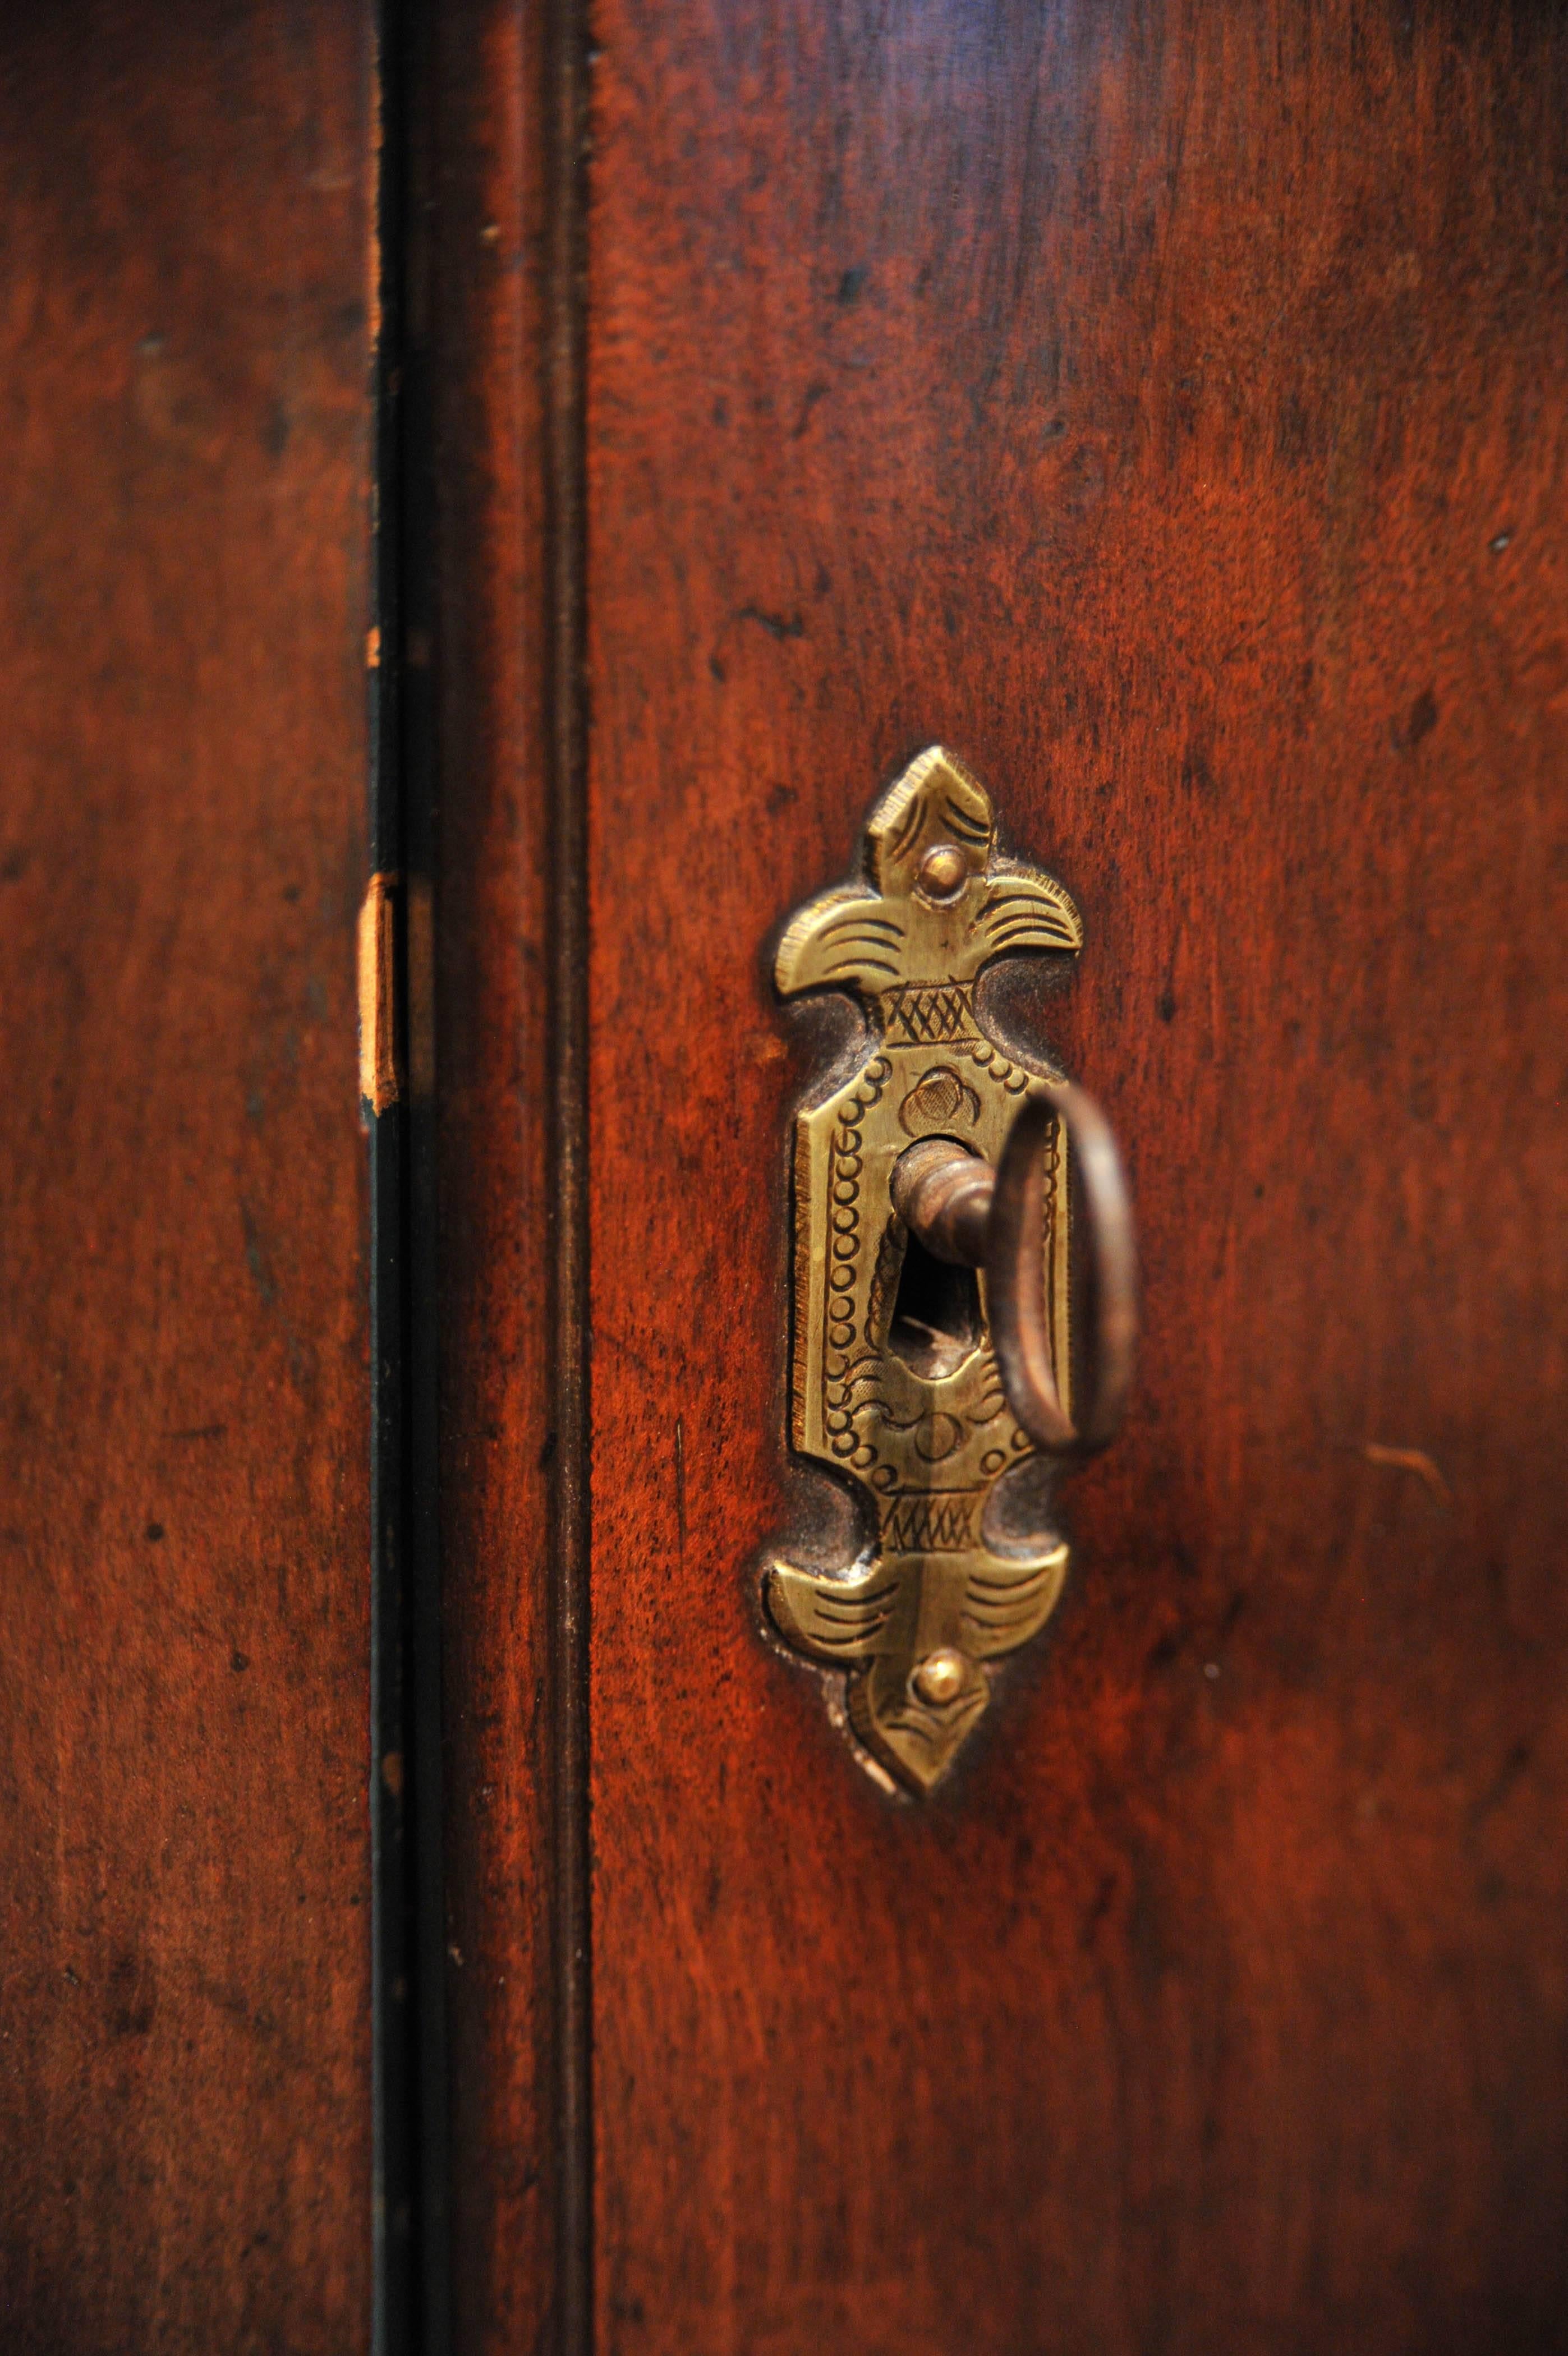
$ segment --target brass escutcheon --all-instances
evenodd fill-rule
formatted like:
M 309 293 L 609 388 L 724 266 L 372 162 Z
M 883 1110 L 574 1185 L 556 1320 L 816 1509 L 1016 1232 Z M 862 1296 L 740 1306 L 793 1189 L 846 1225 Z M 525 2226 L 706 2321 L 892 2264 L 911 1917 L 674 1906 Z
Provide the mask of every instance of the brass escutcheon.
M 863 1061 L 800 1110 L 795 1128 L 792 1445 L 864 1487 L 875 1507 L 875 1537 L 842 1572 L 810 1570 L 776 1558 L 765 1569 L 765 1603 L 774 1628 L 792 1648 L 846 1673 L 847 1718 L 868 1762 L 918 1795 L 937 1784 L 988 1703 L 988 1663 L 1028 1642 L 1056 1608 L 1068 1568 L 1068 1544 L 1052 1529 L 1029 1546 L 993 1546 L 986 1533 L 987 1508 L 1001 1476 L 1036 1453 L 1078 1457 L 1105 1444 L 1117 1426 L 1130 1379 L 1136 1322 L 1131 1219 L 1114 1142 L 1094 1102 L 1054 1070 L 1027 1066 L 988 1033 L 975 1008 L 978 976 L 994 959 L 1023 950 L 1078 951 L 1083 939 L 1079 910 L 1055 878 L 998 855 L 990 798 L 955 755 L 932 746 L 878 800 L 865 830 L 865 879 L 822 893 L 796 914 L 779 944 L 775 976 L 781 995 L 833 988 L 858 995 L 873 1029 Z M 1069 1141 L 1088 1242 L 1089 1301 L 1075 1420 L 1069 1323 Z

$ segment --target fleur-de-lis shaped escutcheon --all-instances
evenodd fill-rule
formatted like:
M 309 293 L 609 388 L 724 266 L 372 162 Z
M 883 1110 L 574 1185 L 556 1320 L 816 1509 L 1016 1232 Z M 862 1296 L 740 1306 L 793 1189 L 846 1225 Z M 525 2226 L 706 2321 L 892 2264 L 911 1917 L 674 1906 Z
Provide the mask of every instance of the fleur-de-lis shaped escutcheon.
M 910 1792 L 927 1793 L 949 1766 L 989 1700 L 988 1663 L 1029 1641 L 1054 1610 L 1067 1572 L 1068 1547 L 1053 1531 L 1023 1548 L 992 1543 L 986 1513 L 998 1480 L 1036 1451 L 1010 1402 L 990 1314 L 987 1273 L 929 1253 L 895 1201 L 913 1149 L 945 1140 L 959 1163 L 997 1164 L 1028 1093 L 1062 1076 L 1023 1065 L 984 1029 L 975 1005 L 977 978 L 990 962 L 1018 950 L 1078 951 L 1083 932 L 1072 898 L 1051 876 L 997 855 L 993 809 L 982 786 L 950 752 L 924 751 L 875 804 L 865 834 L 864 879 L 820 894 L 795 915 L 779 945 L 775 979 L 782 995 L 831 988 L 856 994 L 871 1025 L 864 1061 L 798 1114 L 795 1149 L 792 1437 L 794 1448 L 864 1486 L 875 1513 L 875 1534 L 855 1561 L 834 1572 L 771 1560 L 765 1573 L 766 1610 L 789 1645 L 846 1674 L 848 1719 L 867 1756 Z M 1036 1232 L 1047 1349 L 1064 1417 L 1068 1409 L 1068 1186 L 1063 1121 L 1041 1113 Z

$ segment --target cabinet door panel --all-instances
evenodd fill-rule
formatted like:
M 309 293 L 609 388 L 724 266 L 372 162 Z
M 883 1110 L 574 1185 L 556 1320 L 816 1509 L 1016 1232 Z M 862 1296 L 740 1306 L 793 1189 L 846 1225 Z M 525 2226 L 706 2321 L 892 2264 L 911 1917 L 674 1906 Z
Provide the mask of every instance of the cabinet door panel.
M 1563 30 L 1527 9 L 1467 32 L 1338 10 L 717 7 L 602 10 L 590 278 L 594 1331 L 593 1824 L 600 2328 L 607 2349 L 721 2350 L 1519 2346 L 1562 2296 L 1564 1664 L 1560 1356 L 1542 1258 L 1565 1168 L 1560 1109 L 1564 370 Z M 785 1118 L 821 1049 L 771 1003 L 766 947 L 780 916 L 850 865 L 862 806 L 904 758 L 940 736 L 991 782 L 1015 842 L 1068 880 L 1090 940 L 1071 989 L 1038 1010 L 1044 1035 L 1104 1098 L 1133 1162 L 1149 1279 L 1142 1400 L 1122 1448 L 1071 1493 L 1078 1569 L 1058 1627 L 1016 1671 L 952 1787 L 925 1807 L 886 1804 L 831 1739 L 815 1687 L 759 1640 L 753 1564 L 800 1508 L 784 1452 Z M 1421 1449 L 1435 1477 L 1368 1451 Z
M 5 2002 L 0 2029 L 0 2316 L 10 2351 L 355 2350 L 369 2343 L 371 2170 L 369 1847 L 366 1815 L 369 1522 L 364 1144 L 356 1116 L 353 922 L 364 875 L 370 36 L 357 5 L 134 7 L 71 4 L 9 12 L 0 37 L 0 134 L 7 262 L 2 320 L 8 484 L 0 509 L 0 634 L 6 650 L 5 753 L 0 767 L 0 1213 L 5 1264 L 0 1385 L 5 1582 L 0 1772 Z
M 1025 2351 L 1512 2350 L 1554 2346 L 1563 2288 L 1564 1772 L 1561 1285 L 1563 799 L 1568 37 L 1552 13 L 1168 6 L 607 3 L 594 13 L 584 337 L 591 1333 L 592 2153 L 597 2344 L 606 2351 Z M 1075 1569 L 1050 1633 L 1010 1669 L 962 1767 L 923 1805 L 875 1790 L 825 1719 L 819 1685 L 765 1637 L 757 1578 L 766 1547 L 840 1508 L 786 1446 L 790 1112 L 845 1032 L 775 1002 L 769 957 L 782 918 L 848 868 L 874 792 L 939 737 L 992 787 L 1011 847 L 1065 880 L 1088 939 L 1070 981 L 1011 985 L 1014 1019 L 1102 1097 L 1132 1163 L 1147 1279 L 1144 1370 L 1125 1438 L 1068 1492 Z M 499 1534 L 529 1520 L 546 1408 L 493 1416 L 479 1467 L 486 1529 L 447 1580 L 538 1586 L 542 1544 L 508 1559 Z M 474 2051 L 515 2072 L 493 1922 L 489 1986 L 459 1992 Z M 515 1700 L 539 1669 L 490 1607 L 472 1639 Z M 522 1066 L 505 1056 L 469 1139 L 523 1133 Z M 472 2144 L 457 2153 L 460 2209 L 533 2160 Z M 474 1853 L 510 1853 L 477 1808 L 478 1765 L 452 1804 Z M 558 828 L 574 779 L 541 771 L 533 824 Z M 491 2314 L 528 2295 L 492 2241 Z M 544 611 L 548 548 L 508 610 Z

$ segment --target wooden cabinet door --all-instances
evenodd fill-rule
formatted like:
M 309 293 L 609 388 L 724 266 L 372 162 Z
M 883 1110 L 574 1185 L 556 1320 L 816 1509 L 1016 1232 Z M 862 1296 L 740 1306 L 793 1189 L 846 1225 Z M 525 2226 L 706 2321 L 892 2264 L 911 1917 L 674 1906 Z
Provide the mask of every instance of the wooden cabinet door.
M 355 1092 L 353 937 L 366 865 L 366 551 L 371 456 L 366 263 L 373 191 L 373 44 L 360 0 L 230 0 L 210 8 L 63 0 L 0 20 L 5 491 L 0 499 L 0 2343 L 11 2356 L 270 2351 L 349 2356 L 371 2344 L 372 2182 L 371 1858 L 367 1815 L 370 1514 L 365 1155 Z
M 1563 2345 L 1568 2177 L 1563 1260 L 1568 361 L 1568 31 L 1559 11 L 1301 5 L 816 6 L 811 0 L 613 0 L 546 24 L 472 0 L 436 40 L 433 341 L 442 447 L 440 1125 L 453 2252 L 457 2345 L 695 2356 L 1540 2351 Z M 1066 1491 L 1071 1587 L 947 1783 L 922 1803 L 875 1787 L 763 1620 L 758 1569 L 768 1547 L 846 1509 L 789 1445 L 789 1121 L 854 1023 L 779 1004 L 771 955 L 789 911 L 847 872 L 874 793 L 939 738 L 986 781 L 1012 848 L 1067 882 L 1086 933 L 1069 980 L 1015 968 L 1009 1019 L 1104 1100 L 1133 1171 L 1145 1275 L 1142 1374 L 1122 1440 Z

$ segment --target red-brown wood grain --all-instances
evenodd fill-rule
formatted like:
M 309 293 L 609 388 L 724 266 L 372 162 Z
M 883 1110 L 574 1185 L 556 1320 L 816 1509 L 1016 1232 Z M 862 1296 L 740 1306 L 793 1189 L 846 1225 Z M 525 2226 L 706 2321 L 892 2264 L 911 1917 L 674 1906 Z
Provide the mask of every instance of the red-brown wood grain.
M 547 477 L 547 98 L 542 20 L 508 0 L 460 0 L 436 20 L 430 105 L 434 197 L 428 319 L 439 464 L 439 710 L 441 780 L 436 976 L 443 1582 L 453 2334 L 463 2353 L 551 2346 L 559 2177 L 550 1760 L 558 1725 L 550 1674 L 550 1468 L 554 1447 L 548 1271 L 553 1242 L 547 1129 L 550 1004 Z
M 73 4 L 10 12 L 0 37 L 0 182 L 7 266 L 0 336 L 7 487 L 0 509 L 0 637 L 6 673 L 0 782 L 0 1533 L 5 1547 L 1 1736 L 0 2337 L 8 2351 L 354 2351 L 369 2340 L 370 2109 L 367 1758 L 368 1442 L 363 1145 L 356 1117 L 352 926 L 364 872 L 370 44 L 366 11 L 349 2 L 156 8 Z
M 596 9 L 589 331 L 594 1536 L 592 1697 L 598 2319 L 601 2355 L 1045 2356 L 1045 2351 L 1520 2351 L 1561 2347 L 1568 2272 L 1568 1594 L 1562 1579 L 1564 764 L 1568 762 L 1568 27 L 1556 11 L 1267 4 L 817 6 L 809 0 L 607 0 Z M 991 785 L 1013 844 L 1067 881 L 1089 928 L 1078 974 L 1034 1016 L 1112 1112 L 1134 1173 L 1148 1283 L 1144 1375 L 1127 1437 L 1069 1493 L 1078 1568 L 1053 1632 L 1015 1671 L 963 1772 L 928 1806 L 886 1802 L 852 1765 L 811 1677 L 761 1636 L 755 1566 L 822 1492 L 785 1454 L 785 1135 L 822 1033 L 771 1001 L 768 936 L 807 893 L 845 873 L 870 797 L 918 746 L 945 738 Z M 536 1441 L 526 1413 L 499 1427 L 520 1484 Z M 1368 1450 L 1424 1451 L 1440 1485 Z

